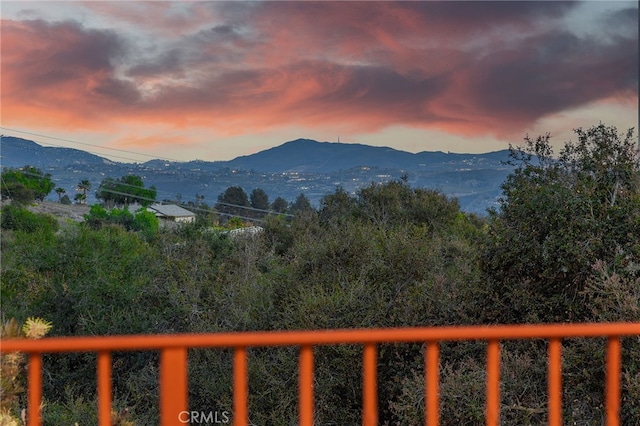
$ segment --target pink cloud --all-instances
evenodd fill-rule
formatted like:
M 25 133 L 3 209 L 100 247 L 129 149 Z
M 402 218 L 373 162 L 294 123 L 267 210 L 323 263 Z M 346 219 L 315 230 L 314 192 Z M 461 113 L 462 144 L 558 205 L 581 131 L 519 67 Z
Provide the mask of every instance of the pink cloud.
M 280 127 L 339 128 L 354 133 L 373 132 L 396 125 L 438 129 L 461 135 L 512 136 L 543 117 L 601 99 L 615 97 L 637 101 L 638 38 L 621 37 L 606 45 L 593 38 L 580 38 L 560 28 L 542 31 L 543 24 L 573 7 L 567 3 L 528 2 L 466 3 L 414 2 L 310 2 L 200 3 L 175 5 L 160 3 L 87 3 L 88 8 L 111 19 L 140 23 L 140 38 L 161 31 L 166 39 L 154 40 L 152 51 L 141 51 L 141 39 L 109 30 L 93 29 L 74 22 L 18 21 L 2 20 L 2 102 L 4 123 L 62 128 L 107 129 L 116 125 L 160 123 L 177 128 L 206 127 L 219 134 L 236 135 Z M 144 145 L 163 141 L 133 137 L 124 142 Z M 476 40 L 480 49 L 469 49 L 470 40 Z M 517 39 L 508 37 L 516 30 L 522 31 Z

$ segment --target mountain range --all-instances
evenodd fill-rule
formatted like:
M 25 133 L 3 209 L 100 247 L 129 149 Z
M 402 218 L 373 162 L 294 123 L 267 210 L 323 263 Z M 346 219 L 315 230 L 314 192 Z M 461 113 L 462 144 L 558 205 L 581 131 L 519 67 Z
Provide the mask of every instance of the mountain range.
M 251 155 L 243 156 L 227 161 L 200 161 L 177 162 L 158 159 L 140 163 L 117 162 L 79 149 L 43 146 L 31 140 L 2 135 L 0 147 L 0 163 L 2 167 L 20 167 L 27 164 L 35 166 L 51 174 L 58 185 L 72 193 L 80 179 L 89 179 L 95 189 L 105 177 L 117 177 L 130 173 L 141 175 L 146 184 L 157 186 L 159 199 L 175 199 L 178 194 L 186 201 L 198 194 L 204 195 L 210 204 L 215 204 L 218 195 L 230 186 L 242 186 L 247 193 L 258 187 L 264 189 L 272 200 L 279 196 L 291 201 L 302 192 L 316 205 L 325 194 L 333 192 L 338 185 L 353 193 L 359 188 L 372 183 L 380 183 L 406 176 L 411 186 L 438 189 L 448 195 L 457 197 L 463 210 L 484 214 L 487 208 L 494 205 L 500 193 L 500 186 L 512 168 L 503 164 L 508 158 L 508 149 L 480 154 L 467 154 L 426 151 L 415 154 L 387 147 L 317 141 L 309 139 L 298 139 Z

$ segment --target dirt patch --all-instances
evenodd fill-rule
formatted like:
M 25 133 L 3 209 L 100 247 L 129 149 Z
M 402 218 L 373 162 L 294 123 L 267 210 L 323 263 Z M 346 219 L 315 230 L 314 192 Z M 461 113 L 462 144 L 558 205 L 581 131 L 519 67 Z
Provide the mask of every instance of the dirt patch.
M 89 213 L 89 205 L 66 205 L 54 202 L 45 201 L 41 202 L 33 203 L 27 206 L 27 209 L 35 213 L 44 213 L 49 214 L 59 219 L 60 221 L 71 220 L 75 222 L 82 222 L 84 219 L 84 215 Z

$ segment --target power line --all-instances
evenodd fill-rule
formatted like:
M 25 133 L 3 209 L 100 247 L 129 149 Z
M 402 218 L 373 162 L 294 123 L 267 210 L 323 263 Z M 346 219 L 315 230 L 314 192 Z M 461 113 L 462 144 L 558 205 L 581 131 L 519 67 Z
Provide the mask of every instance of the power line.
M 218 205 L 230 207 L 269 214 L 274 214 L 289 217 L 295 217 L 291 214 L 281 213 L 271 210 L 255 208 L 256 207 L 235 204 L 218 201 L 215 204 Z M 159 202 L 155 199 L 154 199 L 126 192 L 119 191 L 99 186 L 96 190 L 96 193 L 99 189 L 100 191 L 117 195 L 129 196 L 138 200 L 150 201 L 155 203 Z M 218 210 L 210 210 L 196 207 L 189 207 L 199 211 L 215 213 L 223 215 L 252 219 L 238 215 L 222 212 Z M 135 189 L 150 190 L 151 187 L 147 188 L 135 185 L 117 181 L 115 179 L 110 183 L 121 186 L 128 187 Z M 22 174 L 39 178 L 44 178 L 47 176 L 25 171 L 21 171 Z M 165 194 L 170 194 L 166 191 L 160 191 Z M 155 193 L 158 194 L 157 188 Z
M 0 129 L 34 136 L 57 140 L 100 149 L 105 149 L 137 155 L 145 156 L 163 160 L 178 162 L 182 162 L 183 161 L 162 157 L 158 157 L 148 154 L 140 153 L 133 151 L 106 147 L 102 147 L 92 144 L 79 142 L 68 139 L 51 136 L 0 126 Z M 238 205 L 217 201 L 216 204 L 230 207 L 234 207 L 252 211 L 262 212 L 270 214 L 273 213 L 278 213 L 271 210 L 260 209 L 248 206 Z M 118 182 L 114 180 L 116 184 L 139 189 L 151 189 L 149 188 L 144 188 L 134 185 Z M 171 197 L 174 196 L 167 191 L 158 191 L 156 188 L 156 194 L 162 194 Z M 135 159 L 126 157 L 111 155 L 113 157 L 127 160 L 136 161 Z M 55 147 L 68 148 L 68 147 L 47 142 L 42 142 Z M 34 174 L 31 174 L 23 171 L 24 174 L 40 177 L 45 177 Z M 287 214 L 282 215 L 293 217 L 293 215 Z
M 129 150 L 119 149 L 80 142 L 68 139 L 45 135 L 21 130 L 10 128 L 0 126 L 0 129 L 13 132 L 61 141 L 69 143 L 92 147 L 98 149 L 103 149 L 126 153 L 135 155 L 147 157 L 154 159 L 166 160 L 176 162 L 183 162 L 183 161 L 166 157 L 160 157 L 150 154 L 142 153 Z M 133 161 L 137 161 L 136 159 L 108 154 L 114 157 Z M 65 146 L 53 144 L 45 141 L 44 143 L 56 147 L 69 148 Z M 86 151 L 92 153 L 96 154 L 96 152 Z

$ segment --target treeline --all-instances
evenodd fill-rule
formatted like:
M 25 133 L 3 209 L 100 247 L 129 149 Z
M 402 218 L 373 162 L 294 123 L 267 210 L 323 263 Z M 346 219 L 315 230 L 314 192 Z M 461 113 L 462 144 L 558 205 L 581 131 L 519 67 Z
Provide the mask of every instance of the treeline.
M 411 187 L 402 180 L 368 186 L 351 195 L 340 188 L 323 198 L 318 208 L 304 208 L 291 218 L 275 214 L 265 216 L 262 234 L 231 236 L 194 223 L 171 230 L 137 231 L 118 224 L 59 226 L 43 216 L 25 214 L 20 207 L 5 207 L 2 212 L 2 320 L 37 316 L 53 323 L 49 336 L 426 326 L 507 323 L 640 321 L 640 171 L 632 133 L 618 134 L 616 128 L 600 125 L 576 132 L 578 140 L 553 155 L 549 138 L 525 139 L 525 145 L 511 150 L 518 167 L 504 184 L 501 203 L 486 219 L 461 212 L 457 201 L 435 191 Z M 546 422 L 546 342 L 503 342 L 502 351 L 501 420 L 503 424 L 540 424 Z M 250 418 L 253 424 L 297 425 L 297 348 L 249 349 Z M 318 424 L 354 425 L 361 422 L 361 346 L 347 345 L 315 348 L 315 419 Z M 419 344 L 380 345 L 378 364 L 380 424 L 424 424 L 424 346 Z M 445 425 L 484 423 L 485 344 L 477 342 L 444 343 L 441 348 L 441 422 Z M 44 424 L 95 424 L 95 354 L 44 356 Z M 563 342 L 563 416 L 566 424 L 599 424 L 604 416 L 604 341 L 600 339 L 573 339 Z M 113 370 L 116 419 L 139 425 L 158 425 L 158 353 L 114 353 Z M 189 355 L 189 405 L 193 411 L 232 411 L 232 352 L 227 350 L 190 350 Z M 640 417 L 640 340 L 622 339 L 621 424 L 637 424 Z M 25 407 L 23 394 L 10 409 Z M 24 226 L 31 221 L 42 221 L 39 227 Z

